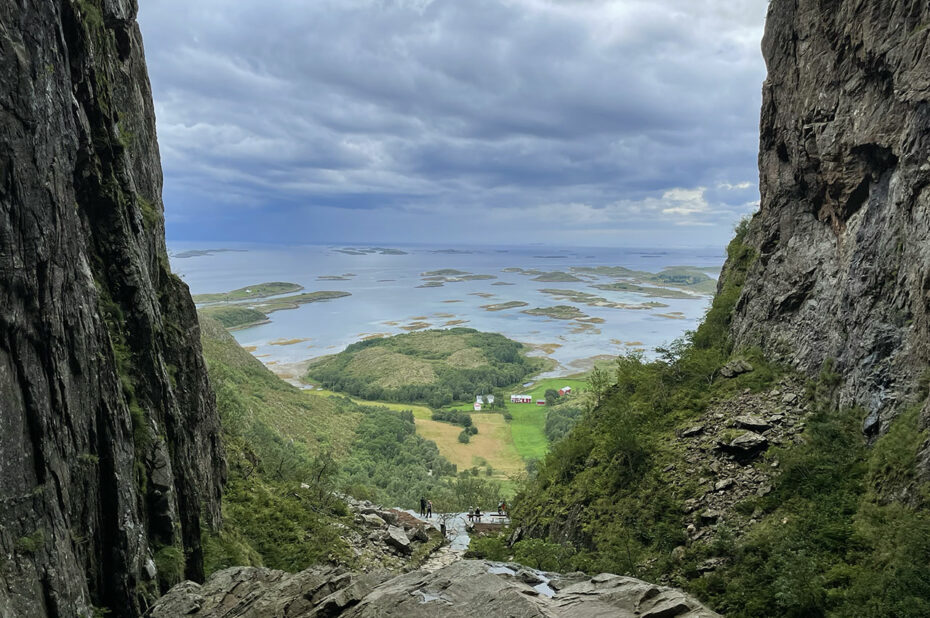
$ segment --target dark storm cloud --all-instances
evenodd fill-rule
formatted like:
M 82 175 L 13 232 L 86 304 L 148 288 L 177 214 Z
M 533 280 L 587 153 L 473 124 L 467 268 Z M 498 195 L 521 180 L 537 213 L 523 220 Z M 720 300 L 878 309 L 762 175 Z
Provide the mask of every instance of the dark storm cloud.
M 630 230 L 691 244 L 684 228 L 706 226 L 722 242 L 736 218 L 754 208 L 759 92 L 764 70 L 758 49 L 766 0 L 662 0 L 650 1 L 461 0 L 219 1 L 147 0 L 140 13 L 152 79 L 165 172 L 169 230 L 179 236 L 204 239 L 202 222 L 244 219 L 253 225 L 210 225 L 211 236 L 249 229 L 260 238 L 276 235 L 291 240 L 411 240 L 433 229 L 460 229 L 458 222 L 491 221 L 502 238 L 512 229 L 537 229 L 543 241 L 556 238 L 550 221 L 563 219 L 558 238 L 565 242 L 610 242 L 610 230 Z M 362 211 L 382 238 L 361 238 L 357 212 Z M 270 229 L 286 218 L 293 225 Z

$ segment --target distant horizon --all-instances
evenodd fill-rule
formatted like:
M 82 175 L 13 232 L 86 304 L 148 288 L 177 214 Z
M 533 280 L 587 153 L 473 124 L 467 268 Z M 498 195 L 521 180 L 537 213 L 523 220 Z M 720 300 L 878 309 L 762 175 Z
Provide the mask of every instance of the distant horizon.
M 355 247 L 411 248 L 486 249 L 498 249 L 502 247 L 519 248 L 550 248 L 559 250 L 580 249 L 592 249 L 638 251 L 648 250 L 679 251 L 707 250 L 725 252 L 726 245 L 663 246 L 659 245 L 579 245 L 548 243 L 473 243 L 405 241 L 404 242 L 384 240 L 376 241 L 330 241 L 278 242 L 247 240 L 197 240 L 171 239 L 166 237 L 166 245 L 170 248 L 176 245 L 184 245 L 190 248 L 218 249 L 250 245 L 260 247 L 298 247 L 302 246 L 319 247 L 329 246 L 342 248 Z

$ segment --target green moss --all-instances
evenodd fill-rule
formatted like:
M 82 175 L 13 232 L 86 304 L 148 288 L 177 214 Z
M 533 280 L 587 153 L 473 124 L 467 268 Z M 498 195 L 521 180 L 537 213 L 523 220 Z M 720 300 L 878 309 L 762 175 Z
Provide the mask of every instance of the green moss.
M 84 464 L 90 466 L 96 466 L 99 462 L 99 458 L 97 455 L 88 453 L 83 453 L 78 455 L 77 459 L 79 463 Z
M 157 571 L 160 590 L 164 591 L 183 580 L 186 563 L 186 558 L 183 550 L 177 546 L 169 545 L 157 549 L 154 555 L 154 560 Z
M 84 24 L 88 31 L 96 35 L 103 31 L 105 25 L 101 9 L 94 0 L 75 0 L 75 4 L 79 9 Z
M 15 545 L 18 552 L 23 553 L 34 554 L 44 547 L 46 542 L 45 531 L 41 528 L 37 528 L 32 534 L 21 537 L 17 540 Z
M 137 194 L 137 201 L 147 230 L 154 230 L 162 223 L 162 214 L 156 205 L 152 202 Z

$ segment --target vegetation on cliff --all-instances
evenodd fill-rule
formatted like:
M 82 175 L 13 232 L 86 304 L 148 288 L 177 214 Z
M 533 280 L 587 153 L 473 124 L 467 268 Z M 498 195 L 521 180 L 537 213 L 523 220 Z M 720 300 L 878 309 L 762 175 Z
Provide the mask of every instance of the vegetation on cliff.
M 593 405 L 557 443 L 514 502 L 514 522 L 532 537 L 509 547 L 498 538 L 483 539 L 472 547 L 473 555 L 536 561 L 548 568 L 617 572 L 671 583 L 690 589 L 718 610 L 732 616 L 916 616 L 930 613 L 930 517 L 926 508 L 930 489 L 915 477 L 917 454 L 928 435 L 918 424 L 919 405 L 912 406 L 872 448 L 861 434 L 861 410 L 837 409 L 835 391 L 840 381 L 829 364 L 807 390 L 811 415 L 799 437 L 770 450 L 758 466 L 778 465 L 770 492 L 751 495 L 734 506 L 751 524 L 740 532 L 722 523 L 708 543 L 689 539 L 684 513 L 707 491 L 694 477 L 702 473 L 684 461 L 685 448 L 676 436 L 692 424 L 711 403 L 727 401 L 748 388 L 750 392 L 768 390 L 785 370 L 766 362 L 758 351 L 739 350 L 739 358 L 750 359 L 753 371 L 722 378 L 721 369 L 734 355 L 727 335 L 729 321 L 754 252 L 742 242 L 747 227 L 743 224 L 728 249 L 729 259 L 714 304 L 699 328 L 665 350 L 662 359 L 647 363 L 634 356 L 620 359 L 610 380 L 599 377 Z M 551 414 L 551 424 L 557 428 L 563 420 Z

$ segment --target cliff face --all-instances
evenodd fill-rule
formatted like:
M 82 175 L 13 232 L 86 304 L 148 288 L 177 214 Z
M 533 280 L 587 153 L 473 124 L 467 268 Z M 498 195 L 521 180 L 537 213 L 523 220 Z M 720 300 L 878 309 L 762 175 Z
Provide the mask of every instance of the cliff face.
M 186 286 L 170 273 L 164 242 L 161 196 L 161 174 L 151 98 L 134 0 L 0 0 L 0 417 L 0 615 L 91 615 L 92 606 L 107 606 L 121 615 L 135 615 L 165 585 L 184 577 L 202 579 L 200 529 L 217 525 L 224 467 L 216 408 L 201 355 L 196 314 Z
M 731 331 L 737 346 L 761 346 L 766 352 L 812 375 L 826 359 L 833 359 L 844 380 L 839 403 L 862 405 L 867 411 L 864 428 L 875 433 L 912 397 L 916 382 L 930 359 L 930 42 L 930 3 L 892 0 L 772 0 L 762 47 L 769 71 L 763 90 L 760 154 L 761 209 L 751 222 L 747 241 L 757 253 L 734 315 Z

